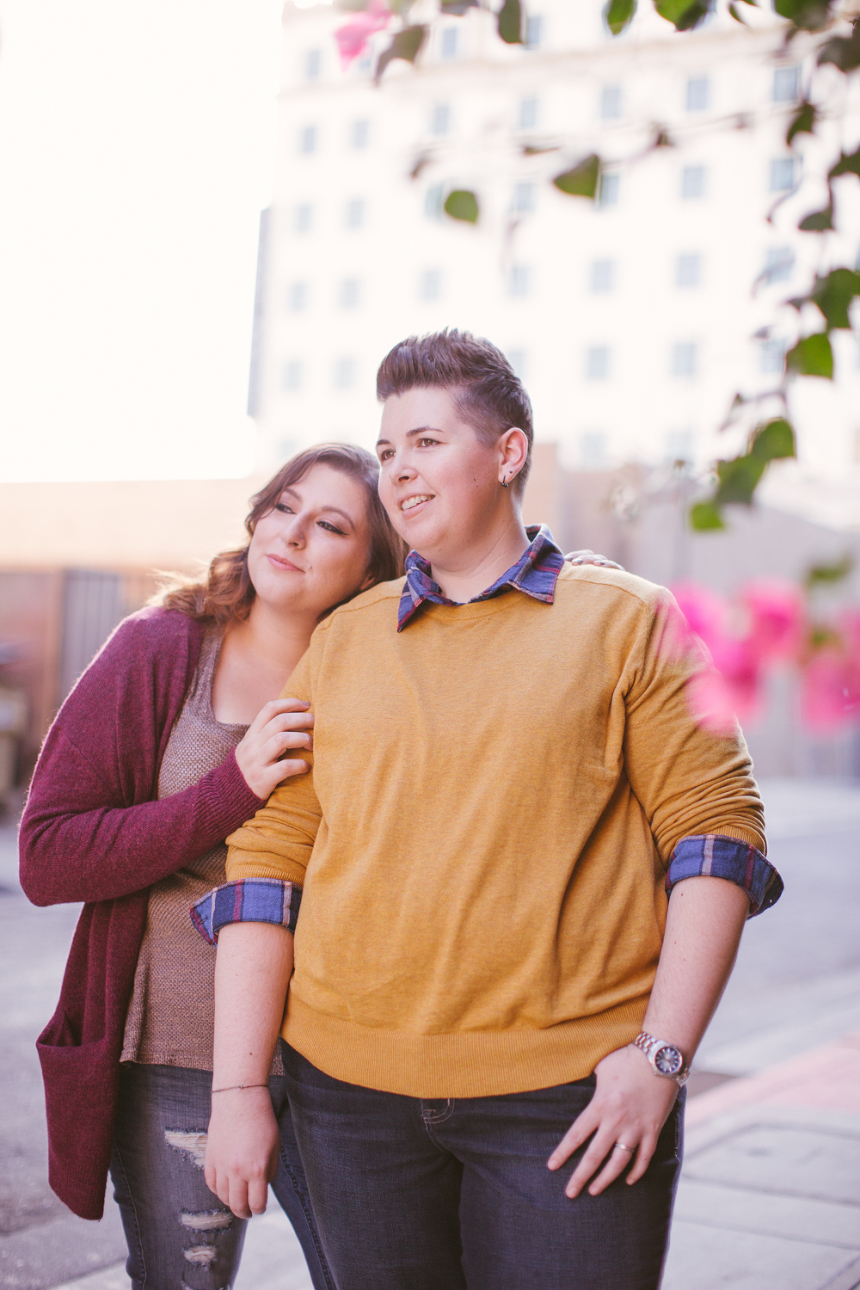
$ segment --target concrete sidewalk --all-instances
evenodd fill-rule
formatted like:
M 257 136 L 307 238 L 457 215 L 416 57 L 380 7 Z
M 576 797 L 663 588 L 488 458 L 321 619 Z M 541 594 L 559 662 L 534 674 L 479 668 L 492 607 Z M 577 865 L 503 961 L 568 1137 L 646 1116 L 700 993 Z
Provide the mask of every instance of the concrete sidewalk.
M 663 1290 L 855 1290 L 860 1284 L 860 1033 L 854 1033 L 750 1077 L 732 1081 L 692 1099 L 688 1106 L 686 1152 Z

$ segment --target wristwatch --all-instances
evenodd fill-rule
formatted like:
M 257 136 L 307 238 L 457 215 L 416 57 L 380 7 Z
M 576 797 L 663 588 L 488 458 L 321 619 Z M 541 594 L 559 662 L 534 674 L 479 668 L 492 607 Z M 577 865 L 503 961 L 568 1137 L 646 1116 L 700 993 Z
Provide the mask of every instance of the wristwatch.
M 672 1043 L 657 1038 L 643 1031 L 632 1042 L 648 1059 L 655 1074 L 662 1077 L 672 1079 L 681 1087 L 685 1084 L 689 1076 L 689 1068 L 680 1049 Z

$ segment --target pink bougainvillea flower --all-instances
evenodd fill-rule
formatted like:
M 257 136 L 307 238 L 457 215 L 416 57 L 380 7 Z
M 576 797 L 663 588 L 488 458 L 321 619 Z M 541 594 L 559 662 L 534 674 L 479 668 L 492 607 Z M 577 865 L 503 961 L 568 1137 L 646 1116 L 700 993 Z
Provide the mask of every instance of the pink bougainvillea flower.
M 339 48 L 342 68 L 346 69 L 366 51 L 371 36 L 387 27 L 394 15 L 383 0 L 372 0 L 365 11 L 357 13 L 335 31 L 334 36 Z
M 687 583 L 676 586 L 673 591 L 688 627 L 687 648 L 698 638 L 705 645 L 711 665 L 694 674 L 688 685 L 688 700 L 697 723 L 717 733 L 727 733 L 732 730 L 736 719 L 749 721 L 758 715 L 761 705 L 761 652 L 751 628 L 752 619 L 749 612 L 738 614 L 735 607 L 710 589 Z
M 860 612 L 848 611 L 840 618 L 838 634 L 832 642 L 814 651 L 804 668 L 801 701 L 804 721 L 811 730 L 823 733 L 832 732 L 850 721 L 860 719 Z
M 748 612 L 750 619 L 749 635 L 751 648 L 760 661 L 797 660 L 805 637 L 806 618 L 804 597 L 800 587 L 790 582 L 770 580 L 750 582 L 741 592 L 741 602 Z
M 857 713 L 860 696 L 857 670 L 844 650 L 829 646 L 815 652 L 803 672 L 801 708 L 805 724 L 813 731 L 824 733 L 836 730 Z

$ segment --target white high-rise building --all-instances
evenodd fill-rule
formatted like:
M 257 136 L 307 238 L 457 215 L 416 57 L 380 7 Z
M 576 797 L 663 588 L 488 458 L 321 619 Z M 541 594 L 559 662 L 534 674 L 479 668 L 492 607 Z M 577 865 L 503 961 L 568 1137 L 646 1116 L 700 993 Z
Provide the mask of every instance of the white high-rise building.
M 596 468 L 626 459 L 654 462 L 679 457 L 699 463 L 738 450 L 741 431 L 717 432 L 733 394 L 769 390 L 779 382 L 785 348 L 796 340 L 797 312 L 778 303 L 808 287 L 815 270 L 857 263 L 860 244 L 860 185 L 852 175 L 836 183 L 839 231 L 824 239 L 797 231 L 798 219 L 826 204 L 826 189 L 803 175 L 824 171 L 831 154 L 860 143 L 860 97 L 833 68 L 817 73 L 834 83 L 841 115 L 794 153 L 785 146 L 785 130 L 813 67 L 810 39 L 800 36 L 785 50 L 779 22 L 744 5 L 758 30 L 744 29 L 722 10 L 697 32 L 677 34 L 645 2 L 628 32 L 614 39 L 603 28 L 601 0 L 532 0 L 526 47 L 506 47 L 496 37 L 491 13 L 474 9 L 438 22 L 416 65 L 393 62 L 376 88 L 369 54 L 343 71 L 333 33 L 350 15 L 329 5 L 287 0 L 274 196 L 262 228 L 251 408 L 260 429 L 261 464 L 268 467 L 294 449 L 324 438 L 347 438 L 372 446 L 379 418 L 373 383 L 378 362 L 394 342 L 408 334 L 457 325 L 488 336 L 503 348 L 533 395 L 538 439 L 557 441 L 567 464 Z M 796 380 L 791 400 L 805 469 L 844 480 L 860 459 L 860 356 L 855 333 L 834 334 L 837 381 Z M 606 163 L 598 202 L 567 196 L 553 188 L 552 178 L 595 151 Z M 481 211 L 476 225 L 455 222 L 441 212 L 445 196 L 456 187 L 475 191 Z M 805 331 L 819 329 L 811 305 L 802 316 Z M 373 39 L 374 54 L 389 42 L 384 32 Z M 780 411 L 772 401 L 761 405 L 763 415 Z

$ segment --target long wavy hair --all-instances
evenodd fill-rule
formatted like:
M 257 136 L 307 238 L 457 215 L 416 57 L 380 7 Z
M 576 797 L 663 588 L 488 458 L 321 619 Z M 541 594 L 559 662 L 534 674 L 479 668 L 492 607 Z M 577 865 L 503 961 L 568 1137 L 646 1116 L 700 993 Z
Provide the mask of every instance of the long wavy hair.
M 377 488 L 379 468 L 377 460 L 365 450 L 349 444 L 325 443 L 304 451 L 291 458 L 263 488 L 249 500 L 251 508 L 244 522 L 249 539 L 242 547 L 217 553 L 203 578 L 195 579 L 173 575 L 156 598 L 159 604 L 182 612 L 195 620 L 211 619 L 222 629 L 232 622 L 247 619 L 256 594 L 248 572 L 248 549 L 258 521 L 274 508 L 285 488 L 295 485 L 316 465 L 325 464 L 359 482 L 365 490 L 370 536 L 368 571 L 374 584 L 397 578 L 402 572 L 406 546 L 395 532 L 379 499 Z

